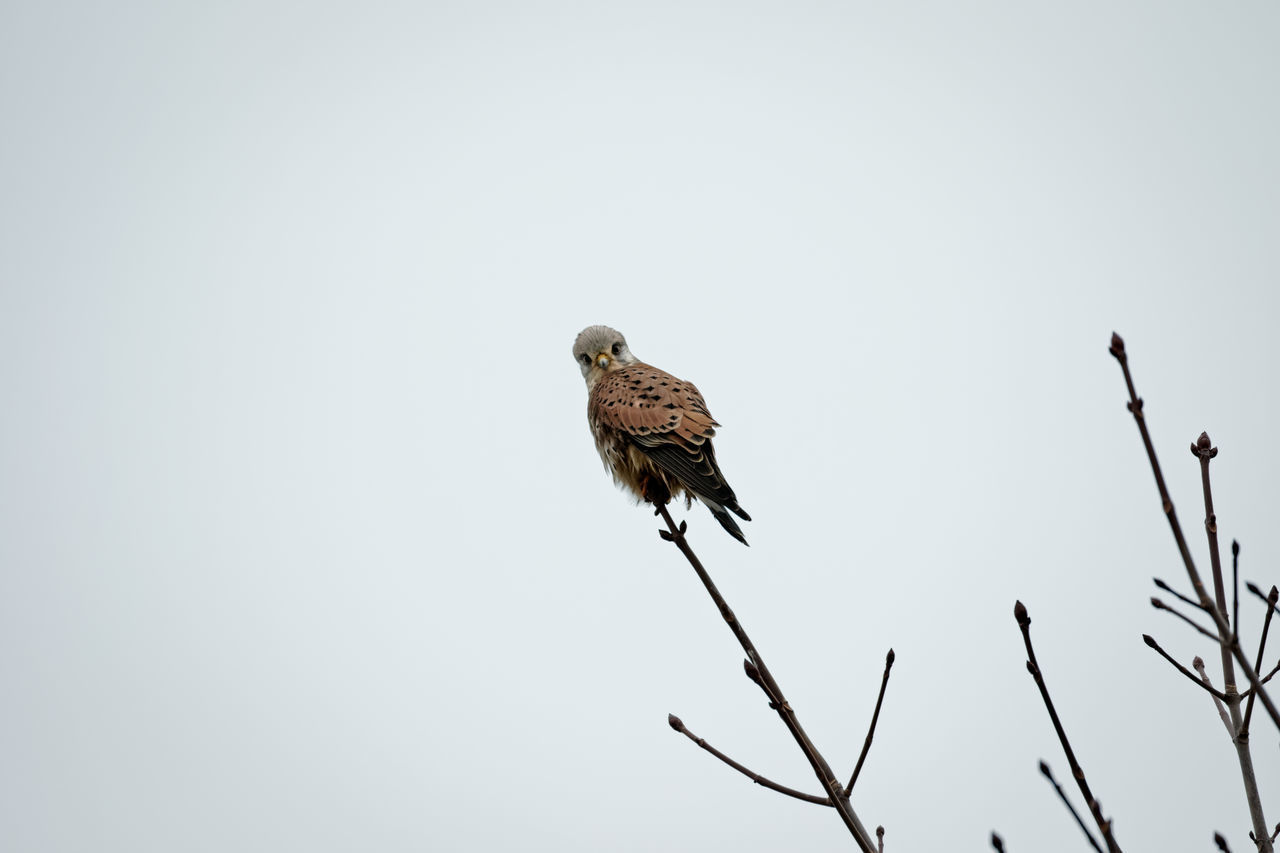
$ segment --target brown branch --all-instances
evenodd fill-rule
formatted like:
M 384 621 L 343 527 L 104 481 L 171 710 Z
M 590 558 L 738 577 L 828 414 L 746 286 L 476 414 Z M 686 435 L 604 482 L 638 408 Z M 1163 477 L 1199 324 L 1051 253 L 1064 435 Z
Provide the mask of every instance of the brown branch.
M 1238 541 L 1233 539 L 1232 544 L 1233 593 L 1232 599 L 1233 603 L 1233 614 L 1232 618 L 1233 634 L 1233 638 L 1238 641 L 1239 631 L 1239 581 L 1238 560 L 1240 551 L 1240 547 Z
M 1214 703 L 1220 717 L 1227 731 L 1229 737 L 1234 738 L 1236 730 L 1226 707 L 1217 696 L 1213 696 Z M 1199 676 L 1202 684 L 1212 690 L 1212 681 L 1206 670 L 1205 663 L 1201 657 L 1197 656 L 1193 659 L 1193 667 Z
M 1266 822 L 1250 749 L 1248 731 L 1244 724 L 1240 709 L 1241 699 L 1236 682 L 1233 648 L 1239 649 L 1238 625 L 1230 626 L 1229 633 L 1224 621 L 1218 625 L 1221 634 L 1220 649 L 1226 704 L 1247 802 L 1255 836 L 1265 838 Z M 1227 604 L 1217 531 L 1218 527 L 1213 505 L 1210 466 L 1211 460 L 1219 454 L 1207 433 L 1203 431 L 1190 448 L 1192 454 L 1199 459 L 1202 477 L 1202 489 L 1205 511 L 1205 528 L 1210 555 L 1216 608 L 1216 614 L 1226 614 Z M 1273 853 L 1273 848 L 1269 841 L 1262 840 L 1258 846 L 1260 853 Z M 1249 668 L 1249 662 L 1241 656 L 1243 668 Z
M 739 763 L 712 746 L 704 739 L 696 736 L 688 730 L 680 719 L 674 715 L 668 714 L 668 722 L 672 729 L 683 734 L 701 748 L 707 751 L 757 784 L 791 797 L 815 804 L 832 807 L 831 799 L 808 794 L 776 783 Z
M 1163 603 L 1159 598 L 1153 597 L 1149 600 L 1154 609 L 1165 611 L 1184 621 L 1201 634 L 1208 637 L 1216 642 L 1218 641 L 1217 635 L 1207 630 L 1191 619 L 1172 607 Z
M 891 648 L 886 657 L 885 666 L 879 691 L 873 714 L 863 747 L 849 782 L 844 791 L 846 797 L 850 796 L 868 753 L 871 745 L 889 678 L 891 668 L 895 659 L 895 652 Z
M 686 540 L 687 522 L 682 521 L 678 527 L 664 504 L 655 509 L 668 526 L 668 530 L 658 530 L 661 538 L 674 543 L 693 568 L 758 674 L 761 686 L 773 707 L 800 747 L 841 818 L 863 853 L 873 853 L 874 847 L 869 834 L 858 818 L 825 759 L 809 738 L 753 643 Z
M 1280 611 L 1280 606 L 1277 606 L 1277 600 L 1273 598 L 1271 594 L 1265 595 L 1261 592 L 1260 588 L 1251 582 L 1246 582 L 1246 586 L 1249 591 L 1265 603 L 1270 609 Z M 1276 592 L 1276 587 L 1272 586 L 1272 593 Z
M 1255 669 L 1261 668 L 1264 651 L 1270 626 L 1275 609 L 1274 605 L 1280 597 L 1280 592 L 1274 584 L 1267 599 L 1268 606 L 1260 639 Z M 1242 737 L 1247 738 L 1253 710 L 1255 695 L 1251 690 L 1248 696 L 1244 718 L 1240 731 Z M 1265 677 L 1269 679 L 1276 669 Z M 1280 668 L 1279 661 L 1276 668 Z
M 1145 643 L 1157 652 L 1189 679 L 1194 683 L 1207 691 L 1217 699 L 1225 701 L 1227 696 L 1213 687 L 1202 682 L 1195 674 L 1179 663 L 1162 648 L 1155 639 L 1148 634 L 1144 634 L 1143 638 Z
M 1167 584 L 1160 578 L 1153 578 L 1154 584 L 1161 589 L 1171 593 L 1183 602 L 1200 610 L 1205 610 L 1204 606 L 1199 602 L 1190 598 L 1174 589 Z
M 1206 612 L 1210 614 L 1221 637 L 1231 638 L 1231 631 L 1224 616 L 1209 598 L 1191 556 L 1174 508 L 1163 478 L 1159 464 L 1147 427 L 1143 410 L 1143 401 L 1137 396 L 1129 368 L 1123 340 L 1118 334 L 1113 333 L 1109 350 L 1120 364 L 1130 398 L 1128 408 L 1136 422 L 1155 478 L 1163 509 L 1193 588 Z M 1280 712 L 1265 691 L 1260 689 L 1260 681 L 1256 672 L 1250 664 L 1238 642 L 1230 642 L 1230 651 L 1240 665 L 1251 685 L 1258 690 L 1259 696 L 1274 724 L 1280 729 Z
M 1074 752 L 1054 706 L 1036 659 L 1030 636 L 1030 618 L 1025 607 L 1020 600 L 1015 603 L 1015 616 L 1024 640 L 1028 658 L 1027 667 L 1040 692 L 1071 769 L 1091 814 L 1098 826 L 1110 853 L 1120 853 L 1120 849 L 1113 836 L 1111 822 L 1103 816 L 1098 802 L 1092 794 L 1083 771 L 1075 757 Z
M 1062 788 L 1053 775 L 1049 765 L 1042 759 L 1039 764 L 1040 771 L 1052 785 L 1060 798 L 1075 820 L 1091 845 L 1098 853 L 1102 853 L 1101 847 L 1092 835 L 1088 827 L 1070 801 Z
M 1277 660 L 1276 665 L 1269 671 L 1267 675 L 1263 676 L 1261 680 L 1264 684 L 1272 679 L 1280 670 L 1280 660 Z M 1247 697 L 1253 695 L 1253 689 L 1251 688 L 1241 693 L 1242 697 Z

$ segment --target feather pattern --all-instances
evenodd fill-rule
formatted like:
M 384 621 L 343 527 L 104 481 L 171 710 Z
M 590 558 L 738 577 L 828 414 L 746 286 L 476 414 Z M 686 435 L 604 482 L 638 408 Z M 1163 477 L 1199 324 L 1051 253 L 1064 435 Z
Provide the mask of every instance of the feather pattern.
M 596 379 L 589 394 L 588 415 L 600 454 L 615 479 L 643 500 L 662 503 L 683 493 L 704 503 L 729 533 L 746 544 L 743 532 L 726 510 L 732 511 L 744 520 L 750 520 L 718 466 L 711 441 L 719 424 L 713 419 L 699 390 L 693 384 L 639 361 L 615 366 Z

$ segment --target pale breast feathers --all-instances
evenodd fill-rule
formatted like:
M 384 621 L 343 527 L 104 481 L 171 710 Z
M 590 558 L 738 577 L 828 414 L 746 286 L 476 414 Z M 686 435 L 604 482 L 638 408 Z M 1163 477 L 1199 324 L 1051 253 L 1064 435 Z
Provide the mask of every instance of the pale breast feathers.
M 597 383 L 590 397 L 590 412 L 592 420 L 606 427 L 625 432 L 639 444 L 648 445 L 671 442 L 692 450 L 715 435 L 714 427 L 718 425 L 711 416 L 701 394 L 695 386 L 654 367 L 641 363 L 610 372 Z

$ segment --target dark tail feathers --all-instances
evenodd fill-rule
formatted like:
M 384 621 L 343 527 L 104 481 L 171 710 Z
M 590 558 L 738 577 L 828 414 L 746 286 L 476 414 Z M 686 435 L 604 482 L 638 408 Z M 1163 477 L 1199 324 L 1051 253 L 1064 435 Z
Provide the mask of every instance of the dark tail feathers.
M 729 513 L 723 508 L 718 509 L 710 506 L 708 506 L 713 515 L 723 528 L 732 536 L 743 544 L 749 546 L 741 529 L 737 523 Z M 738 507 L 734 506 L 733 509 L 742 519 L 750 521 L 750 517 Z

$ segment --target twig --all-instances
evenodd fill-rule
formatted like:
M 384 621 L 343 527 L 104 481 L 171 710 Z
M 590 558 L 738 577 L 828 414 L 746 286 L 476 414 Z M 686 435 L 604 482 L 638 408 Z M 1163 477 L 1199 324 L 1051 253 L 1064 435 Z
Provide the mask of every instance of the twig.
M 659 504 L 656 509 L 670 529 L 658 531 L 661 538 L 674 543 L 692 566 L 726 622 L 758 672 L 760 683 L 771 703 L 803 752 L 838 813 L 863 853 L 873 853 L 874 848 L 869 834 L 858 818 L 825 759 L 811 741 L 800 724 L 794 711 L 786 701 L 779 686 L 735 615 L 690 547 L 686 538 L 687 522 L 683 521 L 677 526 L 665 505 Z
M 1232 544 L 1233 596 L 1233 615 L 1232 619 L 1233 633 L 1233 638 L 1238 642 L 1239 632 L 1239 583 L 1238 560 L 1240 551 L 1240 547 L 1238 541 L 1233 539 Z
M 992 848 L 1000 853 L 1005 853 L 1005 849 L 1003 841 L 1000 835 L 993 831 L 991 837 L 990 841 Z
M 757 784 L 791 797 L 815 804 L 832 807 L 831 799 L 808 794 L 776 783 L 739 763 L 712 746 L 704 739 L 696 736 L 686 728 L 680 718 L 669 713 L 668 722 L 672 729 L 683 734 L 697 745 L 747 777 Z
M 1241 698 L 1237 686 L 1232 647 L 1240 650 L 1238 626 L 1231 626 L 1230 632 L 1223 629 L 1227 627 L 1219 621 L 1221 659 L 1227 710 L 1230 717 L 1232 731 L 1254 835 L 1262 840 L 1258 843 L 1259 853 L 1273 853 L 1273 846 L 1266 839 L 1266 822 L 1250 749 L 1248 729 L 1244 724 L 1240 709 Z M 1199 460 L 1202 474 L 1202 489 L 1205 511 L 1205 527 L 1210 556 L 1217 614 L 1226 614 L 1227 604 L 1217 533 L 1217 523 L 1213 505 L 1210 466 L 1211 461 L 1218 453 L 1218 448 L 1213 446 L 1207 432 L 1202 432 L 1190 449 Z M 1251 668 L 1242 654 L 1241 661 L 1243 668 Z
M 1218 697 L 1214 695 L 1213 700 L 1216 708 L 1229 736 L 1234 738 L 1236 732 L 1226 707 Z M 1197 656 L 1193 659 L 1193 666 L 1200 677 L 1201 683 L 1212 690 L 1212 682 L 1206 670 L 1205 663 L 1201 657 Z
M 882 824 L 876 827 L 877 845 L 877 849 L 878 853 L 883 853 L 884 849 L 884 840 L 885 830 Z
M 1199 602 L 1179 592 L 1171 587 L 1160 578 L 1153 578 L 1154 584 L 1161 589 L 1166 591 L 1172 594 L 1185 603 L 1200 610 L 1205 610 L 1204 606 Z
M 1164 604 L 1159 598 L 1153 597 L 1149 600 L 1154 609 L 1165 611 L 1181 619 L 1203 635 L 1208 637 L 1216 642 L 1218 641 L 1217 635 L 1209 631 L 1201 626 L 1193 620 L 1170 606 Z
M 1221 637 L 1227 638 L 1232 635 L 1224 616 L 1213 604 L 1209 598 L 1190 554 L 1162 475 L 1158 460 L 1146 425 L 1142 399 L 1137 396 L 1129 368 L 1123 340 L 1118 334 L 1113 333 L 1109 351 L 1120 363 L 1130 398 L 1128 408 L 1136 422 L 1155 478 L 1164 511 L 1189 578 L 1202 605 L 1212 617 Z M 1249 682 L 1258 692 L 1261 700 L 1274 724 L 1280 729 L 1280 713 L 1265 690 L 1261 690 L 1258 675 L 1245 656 L 1238 642 L 1231 642 L 1230 650 L 1240 664 Z
M 1144 633 L 1143 638 L 1145 643 L 1156 651 L 1190 680 L 1207 691 L 1218 700 L 1225 701 L 1227 696 L 1210 685 L 1203 682 L 1193 673 L 1170 656 L 1158 643 L 1154 638 Z
M 1217 846 L 1222 853 L 1231 853 L 1230 849 L 1224 837 L 1219 833 L 1214 833 L 1214 840 Z
M 1076 758 L 1049 694 L 1043 676 L 1036 659 L 1030 636 L 1030 618 L 1025 607 L 1020 600 L 1015 603 L 1015 616 L 1022 634 L 1028 658 L 1027 667 L 1039 690 L 1072 771 L 1091 814 L 1098 826 L 1110 853 L 1119 853 L 1120 849 L 1114 838 L 1111 827 L 1111 821 L 1103 817 L 1100 806 L 1091 792 L 1084 773 Z
M 843 792 L 846 797 L 850 796 L 861 770 L 870 748 L 874 734 L 890 674 L 891 669 L 895 659 L 895 653 L 891 647 L 886 657 L 885 666 L 878 695 L 869 729 L 865 738 L 863 747 L 849 782 Z
M 1276 665 L 1269 671 L 1267 675 L 1263 676 L 1261 680 L 1264 684 L 1273 678 L 1277 672 L 1280 672 L 1280 660 L 1277 660 Z M 1253 694 L 1253 689 L 1251 688 L 1241 693 L 1242 697 L 1247 697 Z
M 1091 845 L 1098 853 L 1102 853 L 1101 847 L 1092 835 L 1088 827 L 1070 801 L 1062 788 L 1053 775 L 1049 765 L 1042 759 L 1039 764 L 1040 771 L 1052 785 L 1063 803 L 1067 808 L 1077 823 Z
M 1265 603 L 1273 610 L 1280 610 L 1280 606 L 1277 606 L 1276 600 L 1272 599 L 1270 595 L 1265 595 L 1261 592 L 1260 588 L 1251 582 L 1246 582 L 1246 586 L 1249 591 Z M 1271 590 L 1277 590 L 1274 585 Z
M 1280 592 L 1274 584 L 1267 599 L 1268 606 L 1260 639 L 1255 669 L 1261 668 L 1264 651 L 1270 626 L 1275 609 L 1274 605 L 1280 597 Z M 1248 696 L 1244 718 L 1240 731 L 1242 736 L 1247 738 L 1253 710 L 1255 695 L 1251 690 Z M 1275 672 L 1274 668 L 1267 678 Z M 1280 668 L 1279 661 L 1276 668 Z

